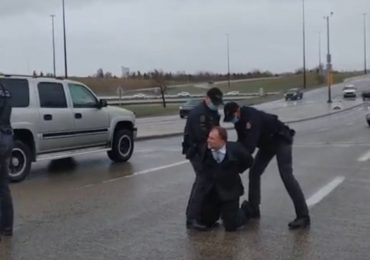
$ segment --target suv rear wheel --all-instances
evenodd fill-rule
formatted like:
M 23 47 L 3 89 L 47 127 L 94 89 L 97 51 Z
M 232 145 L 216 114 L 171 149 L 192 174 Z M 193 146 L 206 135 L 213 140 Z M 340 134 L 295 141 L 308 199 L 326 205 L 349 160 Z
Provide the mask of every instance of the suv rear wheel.
M 19 140 L 15 140 L 11 155 L 9 167 L 9 177 L 10 181 L 14 182 L 18 182 L 21 181 L 29 174 L 31 166 L 31 152 L 29 147 L 21 141 Z
M 134 146 L 133 135 L 132 131 L 131 131 L 127 129 L 120 129 L 115 132 L 113 140 L 112 148 L 113 149 L 107 152 L 108 156 L 112 161 L 117 162 L 123 162 L 129 160 L 133 152 Z

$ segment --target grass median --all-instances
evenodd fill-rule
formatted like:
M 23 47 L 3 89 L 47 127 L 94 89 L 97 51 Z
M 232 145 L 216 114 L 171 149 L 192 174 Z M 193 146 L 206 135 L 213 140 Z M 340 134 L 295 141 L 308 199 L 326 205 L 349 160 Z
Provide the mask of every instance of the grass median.
M 264 93 L 273 92 L 278 93 L 273 95 L 258 96 L 252 99 L 238 100 L 238 103 L 245 105 L 253 105 L 279 99 L 283 97 L 284 93 L 291 88 L 298 88 L 302 86 L 302 75 L 291 75 L 293 76 L 288 76 L 264 79 L 231 82 L 230 89 L 228 86 L 227 82 L 211 84 L 208 85 L 208 87 L 217 86 L 225 93 L 232 91 L 239 91 L 243 93 L 255 93 L 260 91 L 263 87 Z M 149 117 L 178 114 L 179 107 L 182 103 L 169 103 L 165 109 L 161 104 L 145 104 L 123 105 L 122 107 L 126 108 L 134 112 L 138 118 L 141 117 Z M 207 88 L 207 82 L 203 84 L 187 85 L 168 89 L 168 93 L 173 94 L 184 91 L 194 94 L 205 94 Z M 316 73 L 307 73 L 307 90 L 325 86 L 325 84 L 321 83 Z M 344 79 L 359 75 L 358 73 L 335 73 L 334 78 L 335 84 L 343 82 Z

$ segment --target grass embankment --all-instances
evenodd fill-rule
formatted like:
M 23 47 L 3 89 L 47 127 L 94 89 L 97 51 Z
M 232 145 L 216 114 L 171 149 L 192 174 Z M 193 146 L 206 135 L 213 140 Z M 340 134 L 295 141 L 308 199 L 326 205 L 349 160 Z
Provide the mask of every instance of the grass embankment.
M 173 115 L 178 113 L 179 109 L 179 104 L 175 104 L 171 103 L 172 104 L 167 104 L 166 108 L 163 108 L 162 104 L 151 104 L 145 105 L 147 104 L 133 105 L 124 105 L 121 107 L 123 107 L 134 112 L 137 118 L 138 117 L 152 117 L 156 116 Z
M 292 75 L 275 78 L 260 79 L 252 80 L 231 82 L 230 89 L 226 82 L 219 84 L 216 81 L 215 84 L 201 83 L 191 83 L 187 84 L 181 83 L 180 86 L 168 88 L 167 93 L 170 94 L 175 94 L 184 91 L 194 94 L 204 94 L 208 87 L 216 86 L 225 92 L 237 90 L 243 93 L 254 93 L 259 92 L 260 88 L 263 88 L 265 93 L 268 92 L 280 92 L 276 95 L 270 95 L 246 100 L 245 102 L 241 101 L 241 103 L 250 104 L 255 104 L 281 98 L 287 89 L 302 86 L 302 75 Z M 125 92 L 133 92 L 137 91 L 143 93 L 153 94 L 153 91 L 149 90 L 145 91 L 139 90 L 145 88 L 152 88 L 153 84 L 152 80 L 126 79 L 115 78 L 109 79 L 99 79 L 91 77 L 86 78 L 74 78 L 74 79 L 82 82 L 89 86 L 96 93 L 101 96 L 110 96 L 117 95 L 117 88 L 122 87 Z M 125 105 L 125 107 L 135 112 L 138 117 L 156 116 L 165 115 L 176 114 L 178 111 L 179 104 L 167 104 L 167 108 L 163 108 L 161 104 L 155 104 L 151 105 Z M 307 89 L 310 89 L 323 86 L 316 74 L 312 73 L 307 73 Z M 346 78 L 358 75 L 358 73 L 338 73 L 334 75 L 334 83 L 340 83 Z M 173 81 L 167 85 L 175 84 Z

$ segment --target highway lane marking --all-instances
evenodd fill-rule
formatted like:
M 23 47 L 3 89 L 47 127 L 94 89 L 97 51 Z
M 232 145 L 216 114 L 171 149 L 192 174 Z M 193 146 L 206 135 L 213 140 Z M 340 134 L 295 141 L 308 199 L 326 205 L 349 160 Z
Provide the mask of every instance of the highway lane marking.
M 118 181 L 124 178 L 131 178 L 139 175 L 143 175 L 154 172 L 170 168 L 182 165 L 190 162 L 188 160 L 184 160 L 178 162 L 158 167 L 151 168 L 149 169 L 136 172 L 135 171 L 132 175 L 124 176 L 120 177 L 103 181 L 103 183 L 110 183 Z
M 326 127 L 324 128 L 322 128 L 317 131 L 319 133 L 320 132 L 324 132 L 330 130 L 330 128 Z
M 147 174 L 153 172 L 159 171 L 161 170 L 170 168 L 182 165 L 190 162 L 187 160 L 183 160 L 178 162 L 153 168 L 137 172 L 133 173 L 132 175 L 126 176 L 124 177 L 127 178 L 131 178 L 135 176 Z
M 318 203 L 327 196 L 337 187 L 345 180 L 345 177 L 341 176 L 339 177 L 337 177 L 331 181 L 331 182 L 324 186 L 314 194 L 308 199 L 306 201 L 308 207 L 312 207 Z
M 364 162 L 370 159 L 370 151 L 368 151 L 359 158 L 358 159 L 357 161 L 360 162 Z

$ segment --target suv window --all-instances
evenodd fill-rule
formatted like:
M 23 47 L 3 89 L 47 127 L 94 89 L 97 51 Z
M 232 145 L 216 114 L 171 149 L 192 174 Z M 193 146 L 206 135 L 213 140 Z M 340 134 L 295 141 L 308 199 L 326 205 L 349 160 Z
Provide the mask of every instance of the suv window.
M 63 85 L 58 83 L 42 82 L 38 84 L 38 88 L 40 99 L 40 106 L 43 108 L 66 108 L 67 106 L 66 97 L 64 92 Z
M 97 100 L 95 96 L 85 87 L 81 85 L 75 84 L 69 84 L 69 88 L 74 108 L 88 108 L 97 107 Z
M 4 84 L 11 94 L 12 97 L 11 100 L 12 107 L 28 107 L 29 105 L 29 88 L 28 81 L 25 79 L 14 79 L 2 78 L 1 77 L 0 82 Z

